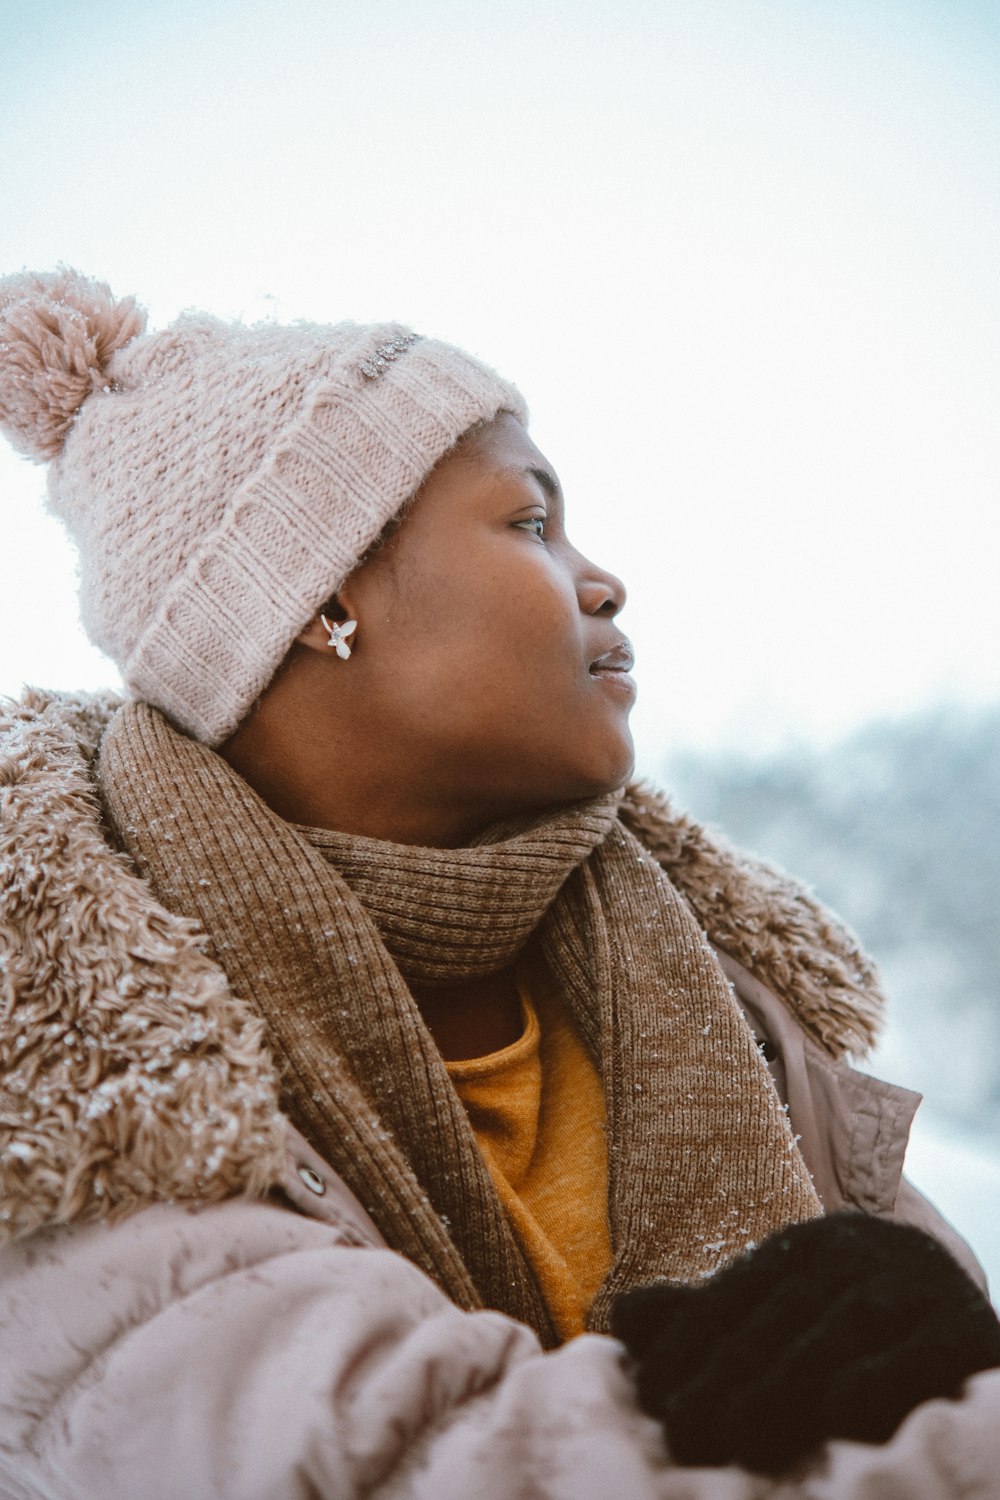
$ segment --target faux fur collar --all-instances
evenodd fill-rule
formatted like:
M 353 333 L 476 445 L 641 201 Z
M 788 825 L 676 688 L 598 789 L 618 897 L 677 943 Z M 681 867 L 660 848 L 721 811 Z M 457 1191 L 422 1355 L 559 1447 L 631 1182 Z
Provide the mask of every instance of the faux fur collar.
M 174 1198 L 216 1200 L 242 1193 L 261 1196 L 282 1172 L 284 1132 L 276 1081 L 264 1044 L 262 1024 L 230 992 L 223 972 L 205 957 L 195 925 L 167 913 L 106 840 L 90 770 L 103 728 L 117 705 L 114 699 L 30 694 L 0 722 L 0 1227 L 6 1235 L 74 1219 L 125 1214 L 152 1201 Z
M 285 1124 L 278 1105 L 278 1082 L 259 1020 L 229 989 L 224 973 L 206 955 L 196 926 L 166 911 L 108 841 L 91 770 L 103 730 L 118 704 L 112 696 L 29 694 L 0 718 L 0 1237 L 79 1219 L 123 1215 L 153 1201 L 263 1195 L 282 1176 Z M 633 786 L 622 807 L 622 818 L 660 861 L 714 942 L 774 989 L 831 1055 L 862 1051 L 872 1042 L 882 1003 L 872 967 L 849 934 L 805 892 L 772 868 L 742 856 L 671 810 L 665 798 Z

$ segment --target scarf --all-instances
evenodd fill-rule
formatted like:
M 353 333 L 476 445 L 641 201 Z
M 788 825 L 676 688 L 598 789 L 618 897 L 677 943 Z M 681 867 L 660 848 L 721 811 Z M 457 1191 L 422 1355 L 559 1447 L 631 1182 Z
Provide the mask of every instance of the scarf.
M 494 831 L 489 841 L 461 849 L 422 849 L 313 830 L 309 840 L 271 811 L 219 755 L 180 734 L 149 705 L 129 704 L 115 717 L 102 742 L 99 775 L 108 818 L 129 855 L 165 907 L 200 924 L 234 991 L 262 1014 L 282 1074 L 285 1106 L 291 1118 L 351 1187 L 391 1246 L 421 1266 L 462 1307 L 494 1306 L 535 1327 L 546 1345 L 557 1342 L 535 1278 L 513 1233 L 460 1102 L 405 979 L 451 980 L 498 971 L 526 952 L 546 964 L 603 1079 L 609 1137 L 609 1217 L 614 1262 L 590 1312 L 590 1327 L 603 1330 L 615 1294 L 655 1279 L 695 1282 L 781 1226 L 819 1214 L 819 1203 L 765 1064 L 704 933 L 661 867 L 617 816 L 617 798 L 602 798 Z

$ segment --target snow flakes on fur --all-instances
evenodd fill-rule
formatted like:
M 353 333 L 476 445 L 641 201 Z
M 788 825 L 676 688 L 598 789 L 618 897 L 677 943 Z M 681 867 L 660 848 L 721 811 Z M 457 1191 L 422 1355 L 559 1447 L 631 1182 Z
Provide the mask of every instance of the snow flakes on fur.
M 195 925 L 168 914 L 106 841 L 89 766 L 115 700 L 31 694 L 0 717 L 0 1237 L 81 1218 L 118 1216 L 156 1200 L 175 1199 L 217 1200 L 239 1194 L 262 1195 L 281 1175 L 284 1133 L 274 1073 L 264 1046 L 262 1023 L 230 993 L 223 972 L 204 955 Z
M 741 963 L 785 1002 L 805 1029 L 835 1059 L 849 1053 L 862 1057 L 876 1041 L 886 1006 L 876 969 L 847 927 L 781 870 L 742 852 L 674 810 L 665 796 L 649 787 L 635 783 L 628 788 L 619 812 L 622 820 L 649 849 L 690 904 L 712 943 Z

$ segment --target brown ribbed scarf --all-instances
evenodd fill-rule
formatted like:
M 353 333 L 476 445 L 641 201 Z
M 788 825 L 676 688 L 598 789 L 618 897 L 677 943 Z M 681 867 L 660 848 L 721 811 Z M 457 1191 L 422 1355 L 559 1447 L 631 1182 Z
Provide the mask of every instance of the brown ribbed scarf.
M 607 1107 L 612 1268 L 591 1312 L 591 1327 L 604 1328 L 612 1295 L 657 1277 L 693 1282 L 781 1225 L 817 1215 L 820 1206 L 771 1078 L 704 934 L 660 866 L 616 817 L 617 798 L 600 799 L 492 833 L 495 841 L 457 850 L 415 848 L 315 831 L 307 839 L 272 812 L 218 754 L 176 732 L 156 710 L 137 703 L 121 709 L 101 743 L 100 776 L 107 812 L 129 854 L 167 908 L 200 922 L 234 990 L 263 1014 L 283 1075 L 285 1108 L 357 1195 L 391 1245 L 420 1265 L 462 1306 L 496 1306 L 535 1327 L 548 1345 L 556 1340 L 536 1282 L 506 1217 L 464 1111 L 404 978 L 451 979 L 500 970 L 528 947 L 548 967 L 602 1075 Z

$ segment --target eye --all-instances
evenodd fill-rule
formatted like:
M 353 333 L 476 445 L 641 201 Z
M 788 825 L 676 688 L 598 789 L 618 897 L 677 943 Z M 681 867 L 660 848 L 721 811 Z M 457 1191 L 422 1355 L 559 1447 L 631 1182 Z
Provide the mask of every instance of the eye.
M 546 518 L 541 516 L 536 516 L 514 523 L 518 527 L 524 529 L 531 530 L 536 537 L 541 540 L 545 539 Z

